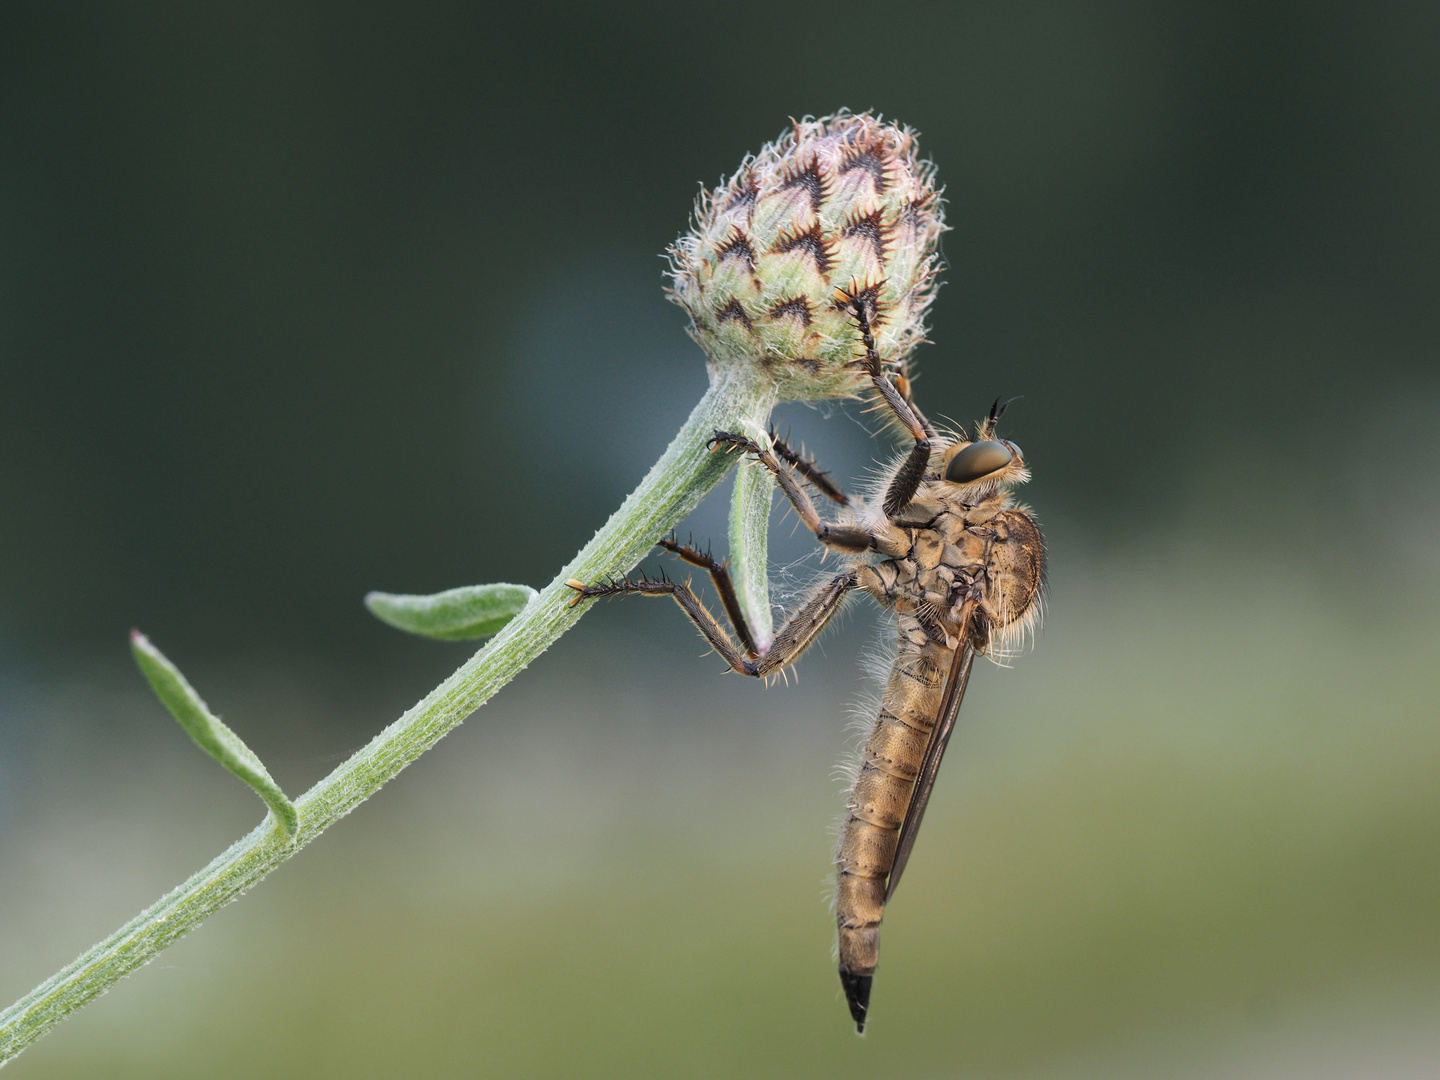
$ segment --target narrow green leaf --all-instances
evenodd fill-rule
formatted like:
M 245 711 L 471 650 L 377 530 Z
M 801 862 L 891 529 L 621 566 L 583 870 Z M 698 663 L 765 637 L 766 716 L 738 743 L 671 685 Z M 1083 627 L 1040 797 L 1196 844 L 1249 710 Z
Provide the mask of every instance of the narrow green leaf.
M 271 777 L 259 759 L 230 728 L 214 715 L 176 667 L 137 629 L 131 632 L 132 651 L 138 666 L 160 700 L 194 741 L 228 770 L 252 788 L 281 823 L 287 835 L 294 836 L 297 826 L 297 813 L 295 807 Z
M 537 595 L 536 590 L 524 585 L 497 583 L 484 585 L 461 587 L 430 595 L 400 595 L 373 591 L 365 597 L 366 607 L 380 620 L 396 628 L 418 635 L 440 640 L 462 640 L 489 637 L 498 632 Z
M 747 462 L 736 469 L 729 520 L 729 547 L 732 581 L 755 642 L 762 652 L 767 651 L 773 639 L 773 622 L 768 583 L 768 531 L 775 482 L 772 474 L 757 462 Z

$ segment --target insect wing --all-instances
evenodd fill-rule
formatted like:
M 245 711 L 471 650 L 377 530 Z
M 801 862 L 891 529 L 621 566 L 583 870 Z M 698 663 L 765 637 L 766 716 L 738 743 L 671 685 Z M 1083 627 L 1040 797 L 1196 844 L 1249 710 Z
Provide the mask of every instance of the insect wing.
M 940 712 L 928 743 L 900 829 L 895 860 L 887 881 L 886 902 L 892 897 L 907 863 L 932 791 L 942 757 L 955 726 L 975 657 L 975 647 L 967 641 L 955 654 L 942 696 Z

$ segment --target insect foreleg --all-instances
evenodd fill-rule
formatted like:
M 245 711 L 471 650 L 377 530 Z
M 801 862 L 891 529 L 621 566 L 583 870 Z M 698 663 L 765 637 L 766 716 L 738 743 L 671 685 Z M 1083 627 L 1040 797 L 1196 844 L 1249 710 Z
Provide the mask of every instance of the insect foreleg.
M 937 439 L 938 435 L 934 427 L 915 402 L 913 396 L 913 382 L 909 376 L 907 362 L 902 360 L 899 366 L 899 372 L 893 380 L 904 400 L 931 440 Z
M 932 430 L 885 373 L 875 344 L 870 316 L 864 297 L 844 293 L 844 297 L 855 314 L 866 351 L 865 363 L 874 389 L 899 423 L 914 438 L 914 446 L 888 487 L 882 505 L 887 516 L 894 518 L 911 502 L 929 464 Z
M 870 550 L 874 545 L 874 534 L 869 530 L 858 526 L 832 525 L 821 518 L 808 494 L 772 450 L 766 449 L 747 437 L 718 430 L 711 441 L 716 448 L 739 449 L 755 455 L 758 461 L 773 473 L 778 485 L 791 503 L 804 524 L 812 531 L 820 543 L 837 550 L 855 553 Z

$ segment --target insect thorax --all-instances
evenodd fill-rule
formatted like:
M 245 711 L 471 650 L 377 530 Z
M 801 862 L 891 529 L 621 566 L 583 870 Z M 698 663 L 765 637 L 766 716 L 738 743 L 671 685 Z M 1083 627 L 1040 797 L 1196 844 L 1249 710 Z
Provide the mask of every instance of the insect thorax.
M 890 558 L 859 568 L 859 586 L 896 611 L 902 640 L 913 646 L 956 642 L 962 632 L 961 613 L 967 602 L 975 604 L 968 636 L 983 653 L 998 639 L 1003 643 L 1024 630 L 1037 611 L 1044 573 L 1044 545 L 1036 521 L 1004 491 L 971 506 L 948 498 L 944 483 L 924 484 L 914 502 L 890 524 Z

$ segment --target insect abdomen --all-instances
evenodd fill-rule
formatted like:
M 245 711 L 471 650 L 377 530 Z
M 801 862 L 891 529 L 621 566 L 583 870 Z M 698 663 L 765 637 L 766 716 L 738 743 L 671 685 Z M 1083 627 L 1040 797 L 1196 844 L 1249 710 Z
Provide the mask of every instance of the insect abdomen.
M 878 956 L 878 932 L 885 900 L 886 879 L 893 866 L 900 827 L 938 712 L 950 651 L 935 645 L 916 647 L 903 643 L 892 669 L 877 717 L 863 751 L 860 767 L 847 802 L 848 811 L 839 846 L 836 907 L 841 978 L 873 976 Z

